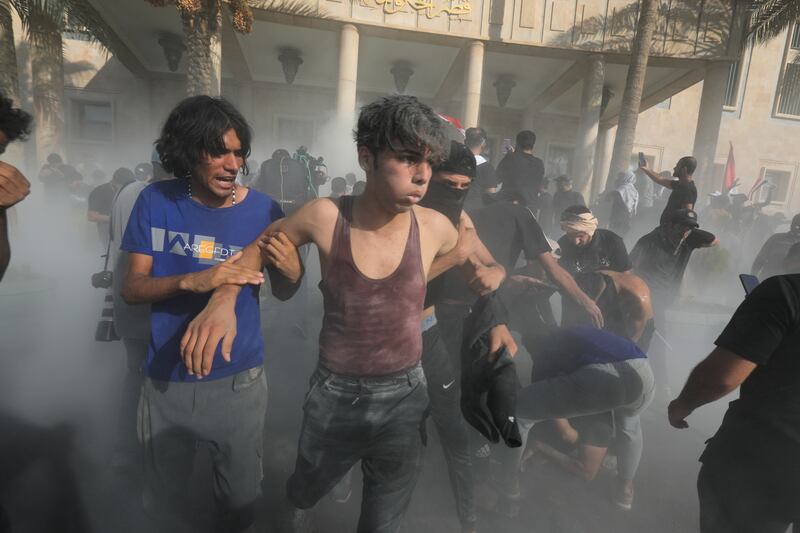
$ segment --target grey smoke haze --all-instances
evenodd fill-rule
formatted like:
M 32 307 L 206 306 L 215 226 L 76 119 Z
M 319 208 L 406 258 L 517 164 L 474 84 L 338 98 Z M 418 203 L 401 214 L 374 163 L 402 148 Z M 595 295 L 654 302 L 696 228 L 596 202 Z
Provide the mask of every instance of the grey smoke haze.
M 140 519 L 130 503 L 138 497 L 134 482 L 117 480 L 109 469 L 119 402 L 118 391 L 126 368 L 122 343 L 95 343 L 93 338 L 105 291 L 91 288 L 88 277 L 103 266 L 96 228 L 86 220 L 85 205 L 69 205 L 65 198 L 49 201 L 37 179 L 38 168 L 28 168 L 24 171 L 34 185 L 31 197 L 17 207 L 11 235 L 13 246 L 12 268 L 0 288 L 0 414 L 15 416 L 37 427 L 71 426 L 75 443 L 63 460 L 68 461 L 77 481 L 76 491 L 95 531 L 141 531 Z M 603 485 L 608 475 L 586 486 L 544 464 L 525 472 L 527 501 L 520 521 L 502 521 L 491 513 L 492 491 L 482 484 L 478 492 L 483 530 L 501 532 L 534 531 L 692 531 L 696 523 L 697 507 L 693 486 L 703 441 L 717 429 L 728 400 L 721 400 L 698 411 L 690 420 L 693 429 L 681 433 L 668 427 L 663 405 L 655 405 L 644 415 L 645 453 L 637 486 L 637 502 L 631 515 L 620 514 L 611 508 Z M 281 493 L 284 477 L 292 468 L 306 382 L 315 364 L 321 300 L 316 284 L 319 279 L 318 258 L 313 250 L 307 258 L 306 299 L 311 310 L 303 336 L 293 327 L 304 320 L 295 302 L 279 303 L 262 291 L 270 398 L 265 439 L 267 470 L 265 508 L 270 508 Z M 694 295 L 694 303 L 678 305 L 670 315 L 673 383 L 682 384 L 690 368 L 710 351 L 713 341 L 744 294 L 731 272 L 710 283 L 695 270 L 703 250 L 696 252 L 686 276 L 683 295 Z M 459 531 L 442 453 L 430 421 L 427 428 L 432 438 L 404 531 Z M 17 480 L 17 495 L 8 499 L 11 517 L 22 525 L 18 531 L 47 531 L 35 493 L 54 479 L 47 467 L 35 467 Z M 325 124 L 309 147 L 315 156 L 324 156 L 332 177 L 354 170 L 361 180 L 352 139 L 337 137 L 335 124 Z M 321 532 L 355 531 L 360 489 L 344 507 L 325 499 L 317 509 Z M 109 176 L 117 166 L 131 167 L 149 159 L 153 138 L 143 138 L 124 153 L 99 155 L 97 160 Z M 523 384 L 530 374 L 529 356 L 522 349 L 517 357 Z M 758 250 L 750 246 L 736 258 L 743 273 Z M 208 465 L 202 454 L 198 460 L 198 487 L 207 483 Z M 627 240 L 630 249 L 637 238 L 652 228 L 635 226 Z M 264 162 L 276 147 L 260 146 L 253 154 Z M 193 498 L 208 505 L 209 494 L 200 489 Z M 3 434 L 2 440 L 22 438 L 20 434 Z M 712 309 L 699 302 L 717 304 Z M 651 529 L 660 522 L 664 529 Z M 298 147 L 285 146 L 291 153 Z

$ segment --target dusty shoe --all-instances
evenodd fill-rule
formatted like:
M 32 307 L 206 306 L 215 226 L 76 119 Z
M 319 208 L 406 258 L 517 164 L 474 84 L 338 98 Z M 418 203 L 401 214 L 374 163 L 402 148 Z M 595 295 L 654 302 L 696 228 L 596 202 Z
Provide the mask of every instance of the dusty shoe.
M 613 495 L 613 501 L 618 507 L 626 511 L 630 511 L 631 510 L 634 497 L 634 489 L 633 480 L 623 480 L 617 477 L 614 482 Z

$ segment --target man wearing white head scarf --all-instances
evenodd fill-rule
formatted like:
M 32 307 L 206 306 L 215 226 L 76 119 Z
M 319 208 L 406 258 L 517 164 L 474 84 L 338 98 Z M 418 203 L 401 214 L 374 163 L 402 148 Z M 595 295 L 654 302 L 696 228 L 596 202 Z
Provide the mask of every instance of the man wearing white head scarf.
M 608 228 L 623 237 L 626 235 L 630 228 L 631 221 L 637 210 L 639 198 L 638 192 L 635 186 L 636 179 L 634 174 L 629 171 L 619 173 L 615 182 L 615 188 L 606 192 L 604 200 L 609 211 L 608 224 Z
M 626 247 L 621 237 L 610 230 L 598 229 L 598 220 L 588 208 L 581 206 L 571 206 L 562 213 L 560 223 L 565 235 L 560 238 L 558 242 L 562 252 L 559 262 L 562 267 L 573 275 L 601 270 L 610 270 L 620 272 L 631 270 L 631 264 Z

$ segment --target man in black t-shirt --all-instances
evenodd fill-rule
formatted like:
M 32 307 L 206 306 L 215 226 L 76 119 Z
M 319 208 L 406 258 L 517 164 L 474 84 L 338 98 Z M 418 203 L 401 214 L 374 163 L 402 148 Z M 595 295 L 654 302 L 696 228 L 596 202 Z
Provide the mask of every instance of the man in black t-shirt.
M 573 184 L 572 179 L 565 175 L 561 175 L 556 178 L 557 191 L 553 194 L 552 206 L 554 218 L 559 219 L 566 208 L 573 206 L 586 206 L 585 200 L 583 196 L 580 192 L 573 190 Z
M 716 342 L 716 348 L 692 372 L 680 395 L 669 405 L 669 421 L 676 428 L 688 427 L 685 419 L 697 408 L 721 398 L 741 386 L 739 399 L 731 402 L 719 430 L 709 442 L 700 459 L 703 464 L 698 477 L 701 533 L 739 532 L 784 533 L 791 523 L 800 523 L 800 358 L 797 353 L 800 342 L 800 275 L 781 275 L 763 281 L 741 304 Z
M 647 282 L 656 301 L 656 294 L 667 299 L 670 305 L 679 291 L 685 270 L 694 249 L 716 246 L 720 241 L 710 232 L 699 230 L 696 213 L 688 209 L 681 209 L 672 213 L 663 224 L 639 239 L 630 254 L 634 272 Z
M 252 187 L 258 191 L 266 194 L 280 203 L 282 209 L 288 215 L 297 210 L 310 199 L 309 186 L 305 170 L 302 164 L 291 157 L 288 151 L 284 149 L 277 149 L 270 159 L 262 163 L 259 175 L 253 182 Z
M 561 228 L 566 232 L 558 241 L 561 251 L 560 265 L 573 275 L 601 270 L 608 270 L 623 272 L 630 270 L 632 266 L 626 247 L 621 237 L 609 230 L 597 229 L 598 221 L 589 209 L 583 206 L 575 205 L 565 209 L 560 219 Z
M 792 246 L 800 242 L 800 215 L 795 215 L 791 222 L 790 231 L 782 233 L 776 233 L 769 238 L 763 245 L 753 263 L 750 273 L 763 279 L 779 274 L 784 273 L 783 266 L 783 262 Z
M 693 251 L 699 248 L 716 246 L 719 242 L 714 234 L 698 229 L 697 215 L 693 210 L 681 209 L 672 213 L 663 224 L 638 240 L 630 255 L 634 273 L 644 280 L 650 288 L 656 329 L 664 334 L 666 323 L 666 312 L 678 296 L 685 271 Z M 651 361 L 665 393 L 669 393 L 669 378 L 666 357 L 664 350 L 653 352 Z
M 121 167 L 114 172 L 111 181 L 102 184 L 94 188 L 88 196 L 88 206 L 87 219 L 97 225 L 98 233 L 102 246 L 107 247 L 110 233 L 110 222 L 113 203 L 117 193 L 127 184 L 136 181 L 134 173 L 128 168 Z
M 465 144 L 475 156 L 476 164 L 476 177 L 474 181 L 471 185 L 464 204 L 464 209 L 469 212 L 484 206 L 484 195 L 496 193 L 498 184 L 494 166 L 482 155 L 487 143 L 487 136 L 486 131 L 482 128 L 468 128 L 465 133 Z
M 656 173 L 647 167 L 646 161 L 638 168 L 656 183 L 672 190 L 660 218 L 660 223 L 664 223 L 672 212 L 681 209 L 686 209 L 693 210 L 697 200 L 697 189 L 693 180 L 693 174 L 697 166 L 697 162 L 695 158 L 690 156 L 685 156 L 678 161 L 673 170 L 673 176 L 678 179 L 673 180 Z
M 498 182 L 503 184 L 504 189 L 526 190 L 539 191 L 544 175 L 544 165 L 541 159 L 533 155 L 536 137 L 533 131 L 525 130 L 517 133 L 515 150 L 505 155 L 498 165 L 496 174 Z

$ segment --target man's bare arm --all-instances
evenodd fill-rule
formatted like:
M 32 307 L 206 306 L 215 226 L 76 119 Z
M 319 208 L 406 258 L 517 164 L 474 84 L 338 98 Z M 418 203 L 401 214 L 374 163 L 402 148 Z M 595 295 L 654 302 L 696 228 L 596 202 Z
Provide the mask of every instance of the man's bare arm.
M 428 282 L 454 267 L 462 265 L 473 252 L 477 245 L 477 234 L 473 226 L 462 221 L 457 231 L 449 222 L 439 224 L 441 230 L 437 233 L 441 239 L 439 248 L 428 272 Z
M 138 253 L 130 253 L 127 271 L 121 294 L 127 304 L 140 304 L 158 302 L 182 293 L 205 293 L 210 292 L 223 285 L 234 284 L 241 286 L 248 284 L 261 284 L 264 278 L 262 273 L 237 265 L 242 255 L 237 253 L 228 260 L 213 267 L 202 271 L 171 276 L 157 277 L 152 277 L 152 256 Z
M 671 425 L 677 428 L 684 428 L 689 426 L 684 419 L 699 407 L 717 400 L 738 388 L 758 365 L 724 348 L 716 347 L 706 359 L 702 361 L 694 368 L 678 398 L 669 404 L 669 420 Z
M 478 234 L 475 249 L 473 253 L 461 268 L 462 273 L 473 291 L 482 296 L 497 290 L 506 278 L 506 272 L 504 267 L 497 262 L 488 249 L 480 239 Z M 474 225 L 468 214 L 462 213 L 465 219 L 473 228 Z
M 189 373 L 201 377 L 210 374 L 216 347 L 222 342 L 221 350 L 224 360 L 229 361 L 236 330 L 235 303 L 240 287 L 233 284 L 226 284 L 215 290 L 205 308 L 189 324 L 180 344 L 181 356 Z M 275 221 L 252 243 L 243 249 L 241 260 L 244 267 L 260 273 L 266 263 L 259 243 L 270 239 L 272 235 L 282 232 L 297 247 L 312 240 L 311 233 L 313 226 L 320 223 L 317 215 L 322 199 L 310 202 L 288 217 Z M 276 269 L 270 276 L 274 293 L 279 298 L 293 289 L 280 286 L 292 282 Z
M 548 252 L 539 255 L 538 259 L 550 279 L 563 291 L 588 313 L 596 327 L 603 327 L 604 323 L 602 312 L 593 300 L 581 290 L 571 275 L 559 265 L 552 253 Z
M 645 173 L 648 177 L 656 183 L 666 188 L 672 189 L 674 184 L 674 180 L 662 176 L 656 173 L 645 165 L 638 168 Z
M 90 210 L 87 214 L 88 221 L 93 222 L 110 222 L 111 217 L 109 215 L 105 215 L 95 211 Z

